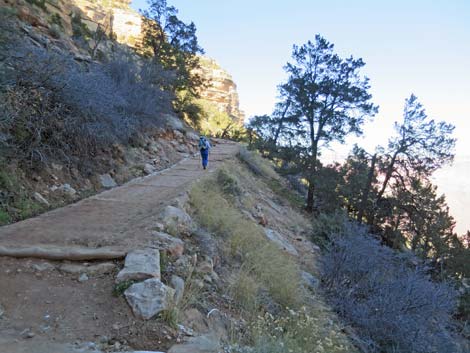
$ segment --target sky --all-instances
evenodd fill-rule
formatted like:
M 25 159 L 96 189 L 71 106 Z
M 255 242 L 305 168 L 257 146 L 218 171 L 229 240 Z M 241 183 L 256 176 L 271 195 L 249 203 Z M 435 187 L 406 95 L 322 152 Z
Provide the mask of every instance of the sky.
M 371 151 L 378 145 L 386 145 L 387 139 L 393 132 L 393 122 L 401 119 L 404 101 L 412 92 L 417 96 L 431 118 L 448 121 L 456 126 L 454 134 L 458 140 L 456 148 L 456 163 L 436 175 L 436 182 L 448 198 L 452 214 L 461 213 L 458 219 L 458 230 L 470 229 L 470 219 L 462 209 L 462 203 L 470 209 L 470 182 L 461 175 L 470 172 L 470 0 L 400 0 L 388 1 L 366 0 L 331 0 L 327 1 L 307 0 L 272 1 L 168 0 L 169 4 L 179 9 L 179 17 L 186 22 L 194 21 L 200 43 L 208 56 L 213 58 L 232 75 L 238 87 L 241 108 L 246 112 L 248 118 L 254 115 L 271 113 L 277 96 L 277 86 L 287 78 L 282 67 L 290 60 L 293 44 L 300 45 L 320 34 L 335 45 L 335 50 L 342 56 L 362 57 L 366 64 L 361 72 L 370 78 L 374 103 L 380 106 L 378 115 L 365 125 L 364 135 L 357 139 L 349 139 L 347 146 L 335 146 L 328 153 L 334 158 L 341 158 L 350 150 L 352 142 L 356 142 Z M 134 0 L 132 6 L 137 9 L 145 8 L 146 0 Z M 458 194 L 459 204 L 451 200 L 451 194 Z M 455 184 L 454 179 L 463 185 Z

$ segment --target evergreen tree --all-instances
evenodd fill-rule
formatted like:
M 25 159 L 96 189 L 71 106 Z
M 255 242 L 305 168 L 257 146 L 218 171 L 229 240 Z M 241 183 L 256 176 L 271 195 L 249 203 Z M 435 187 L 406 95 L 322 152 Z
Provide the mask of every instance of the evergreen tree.
M 412 173 L 416 173 L 422 176 L 429 176 L 443 165 L 452 161 L 454 156 L 453 151 L 456 139 L 450 136 L 454 129 L 454 125 L 443 122 L 436 122 L 432 119 L 429 119 L 423 107 L 418 101 L 416 96 L 412 94 L 409 98 L 405 100 L 405 104 L 402 123 L 395 123 L 395 127 L 397 135 L 389 140 L 388 149 L 385 155 L 386 160 L 383 171 L 384 175 L 384 179 L 377 197 L 377 202 L 380 202 L 392 179 L 399 180 L 405 178 Z
M 344 60 L 332 51 L 334 46 L 318 34 L 313 42 L 309 41 L 301 46 L 294 46 L 292 56 L 293 62 L 286 65 L 285 69 L 289 75 L 288 82 L 282 86 L 281 94 L 286 102 L 290 102 L 291 108 L 297 121 L 293 122 L 297 129 L 298 141 L 304 146 L 298 159 L 305 167 L 305 175 L 309 184 L 307 200 L 307 209 L 312 212 L 314 201 L 314 187 L 318 163 L 318 156 L 322 148 L 334 141 L 344 142 L 345 137 L 349 134 L 362 134 L 361 127 L 366 117 L 375 115 L 378 108 L 371 103 L 369 80 L 359 74 L 359 70 L 364 66 L 363 60 L 350 57 Z
M 200 65 L 198 55 L 203 53 L 203 49 L 200 46 L 196 34 L 196 27 L 194 23 L 186 24 L 177 17 L 178 12 L 176 8 L 168 5 L 167 0 L 148 0 L 148 10 L 143 11 L 143 52 L 151 56 L 157 65 L 161 65 L 165 69 L 174 72 L 174 85 L 169 88 L 176 92 L 185 90 L 189 91 L 192 95 L 197 96 L 199 88 L 204 85 L 204 79 L 199 75 Z

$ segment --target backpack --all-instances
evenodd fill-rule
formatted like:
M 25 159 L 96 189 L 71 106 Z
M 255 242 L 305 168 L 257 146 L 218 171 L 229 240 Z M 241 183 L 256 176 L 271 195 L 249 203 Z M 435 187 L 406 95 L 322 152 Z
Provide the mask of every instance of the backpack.
M 199 143 L 199 148 L 200 150 L 204 150 L 207 149 L 207 142 L 205 138 L 200 138 Z

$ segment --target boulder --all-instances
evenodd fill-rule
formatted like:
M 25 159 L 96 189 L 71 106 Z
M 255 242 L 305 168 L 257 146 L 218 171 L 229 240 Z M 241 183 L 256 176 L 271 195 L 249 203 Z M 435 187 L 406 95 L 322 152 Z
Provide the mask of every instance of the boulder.
M 153 237 L 152 240 L 156 247 L 167 252 L 171 256 L 178 258 L 182 256 L 184 251 L 184 243 L 182 240 L 163 232 L 152 232 Z
M 125 259 L 125 264 L 123 269 L 117 274 L 116 283 L 120 283 L 129 280 L 140 281 L 152 278 L 160 279 L 161 274 L 160 271 L 160 255 L 159 250 L 147 248 L 148 249 L 135 250 L 128 253 Z
M 190 235 L 193 225 L 191 217 L 183 210 L 179 208 L 172 206 L 167 206 L 163 211 L 161 215 L 161 219 L 166 231 L 174 235 L 178 234 L 185 235 Z
M 102 187 L 107 188 L 111 188 L 117 186 L 117 184 L 114 179 L 109 175 L 111 174 L 103 174 L 98 176 Z
M 202 335 L 204 336 L 193 337 L 188 340 L 188 342 L 182 344 L 178 344 L 171 347 L 168 353 L 217 353 L 221 350 L 219 340 L 215 337 L 211 335 Z
M 264 230 L 266 237 L 277 245 L 279 246 L 279 248 L 285 251 L 294 256 L 298 256 L 298 253 L 296 249 L 290 243 L 290 242 L 277 232 L 275 230 L 267 228 L 264 228 Z
M 127 289 L 124 293 L 124 295 L 133 312 L 136 317 L 148 320 L 154 317 L 163 310 L 169 309 L 174 302 L 175 291 L 171 288 L 166 286 L 157 278 L 152 278 L 139 283 L 134 284 Z

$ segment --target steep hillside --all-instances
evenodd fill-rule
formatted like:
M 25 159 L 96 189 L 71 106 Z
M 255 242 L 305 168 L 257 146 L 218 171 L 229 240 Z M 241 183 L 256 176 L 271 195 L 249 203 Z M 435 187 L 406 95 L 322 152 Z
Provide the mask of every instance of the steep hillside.
M 91 353 L 142 350 L 188 353 L 246 352 L 249 346 L 253 346 L 256 352 L 274 352 L 272 337 L 277 337 L 295 352 L 307 352 L 324 347 L 327 352 L 356 352 L 334 314 L 322 300 L 318 287 L 316 262 L 320 254 L 319 248 L 309 242 L 310 224 L 295 205 L 296 199 L 270 167 L 254 155 L 242 150 L 239 161 L 234 155 L 239 146 L 221 141 L 215 148 L 208 174 L 191 184 L 178 182 L 181 178 L 195 176 L 198 160 L 185 161 L 178 167 L 114 190 L 79 204 L 24 223 L 26 227 L 33 222 L 37 228 L 26 243 L 11 236 L 14 230 L 26 229 L 20 224 L 0 230 L 0 253 L 11 257 L 1 257 L 0 288 L 0 344 L 11 353 L 32 351 L 36 353 L 57 352 Z M 124 220 L 106 225 L 105 209 L 132 205 L 135 192 L 144 186 L 148 193 L 155 189 L 154 200 L 159 206 L 129 211 Z M 48 236 L 48 225 L 52 220 L 54 230 L 69 226 L 73 237 Z M 66 213 L 76 212 L 87 224 L 81 228 L 67 220 Z M 102 217 L 89 218 L 92 204 L 102 203 Z M 127 236 L 121 237 L 116 223 L 128 228 Z M 157 192 L 162 188 L 174 191 L 164 194 Z M 289 200 L 282 197 L 290 193 Z M 115 235 L 106 228 L 114 229 Z
M 113 0 L 107 1 L 77 0 L 67 1 L 61 0 L 53 1 L 1 0 L 0 5 L 18 7 L 18 15 L 24 22 L 28 23 L 47 36 L 60 36 L 70 50 L 75 52 L 79 51 L 83 59 L 91 60 L 90 51 L 81 51 L 70 41 L 65 37 L 71 37 L 79 31 L 88 31 L 90 46 L 94 51 L 93 58 L 108 57 L 112 46 L 107 40 L 100 38 L 98 28 L 104 32 L 108 37 L 113 38 L 119 43 L 137 49 L 142 43 L 142 20 L 141 15 L 130 7 L 131 0 Z M 220 112 L 225 112 L 240 125 L 244 123 L 244 112 L 239 109 L 240 104 L 236 85 L 231 75 L 212 59 L 203 57 L 201 74 L 207 81 L 208 87 L 201 92 L 201 97 L 212 103 Z M 79 18 L 79 23 L 75 20 Z
M 132 51 L 141 41 L 141 16 L 129 7 L 130 1 L 52 1 L 0 0 L 0 83 L 1 87 L 0 150 L 0 225 L 20 220 L 45 211 L 80 199 L 96 192 L 125 182 L 135 177 L 149 174 L 167 167 L 196 151 L 197 133 L 174 113 L 172 103 L 173 93 L 166 89 L 171 75 L 153 67 Z M 227 93 L 216 101 L 225 112 L 228 106 L 238 107 L 232 81 Z M 224 106 L 224 98 L 229 102 Z

